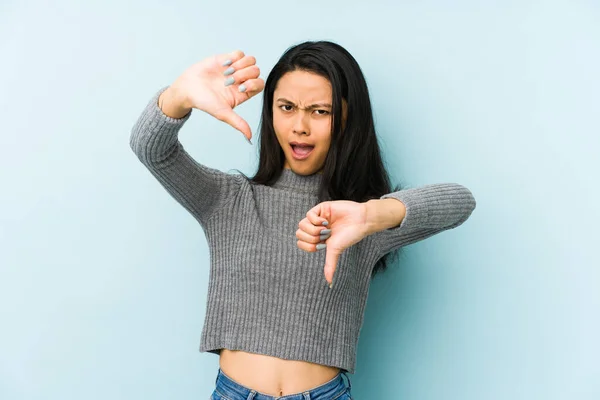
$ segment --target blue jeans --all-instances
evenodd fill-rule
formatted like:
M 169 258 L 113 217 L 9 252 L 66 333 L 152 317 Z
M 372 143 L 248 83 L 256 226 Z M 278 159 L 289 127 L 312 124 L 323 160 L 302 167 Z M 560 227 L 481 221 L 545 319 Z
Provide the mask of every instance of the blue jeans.
M 342 371 L 331 380 L 319 386 L 300 393 L 283 396 L 273 396 L 264 394 L 244 386 L 238 383 L 223 373 L 221 369 L 219 368 L 216 380 L 216 388 L 211 395 L 210 400 L 304 400 L 354 400 L 351 396 L 351 384 L 346 372 Z M 346 376 L 347 386 L 342 376 Z

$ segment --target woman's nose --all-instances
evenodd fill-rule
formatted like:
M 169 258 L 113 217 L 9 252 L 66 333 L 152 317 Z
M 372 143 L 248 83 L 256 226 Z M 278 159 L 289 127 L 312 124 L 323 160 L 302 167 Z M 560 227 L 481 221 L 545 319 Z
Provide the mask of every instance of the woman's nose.
M 294 133 L 302 134 L 306 134 L 308 135 L 310 134 L 309 123 L 309 116 L 308 116 L 303 112 L 301 111 L 296 114 L 293 127 Z

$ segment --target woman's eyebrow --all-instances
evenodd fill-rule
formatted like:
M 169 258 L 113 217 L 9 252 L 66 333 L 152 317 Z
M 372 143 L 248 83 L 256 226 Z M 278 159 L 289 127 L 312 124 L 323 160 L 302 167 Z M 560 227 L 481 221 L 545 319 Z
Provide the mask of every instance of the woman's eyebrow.
M 308 109 L 317 108 L 332 108 L 332 105 L 328 103 L 315 103 L 317 104 L 313 104 L 307 107 Z M 278 98 L 277 101 L 289 104 L 295 106 L 296 106 L 296 104 L 284 98 Z

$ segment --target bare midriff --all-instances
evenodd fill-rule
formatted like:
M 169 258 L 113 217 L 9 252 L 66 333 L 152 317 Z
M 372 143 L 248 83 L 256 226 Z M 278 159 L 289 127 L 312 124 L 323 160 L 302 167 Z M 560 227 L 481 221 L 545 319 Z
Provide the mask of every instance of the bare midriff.
M 272 396 L 282 396 L 304 392 L 332 380 L 341 370 L 336 367 L 327 366 L 304 361 L 288 360 L 270 356 L 235 350 L 221 349 L 219 362 L 222 372 L 237 383 L 261 393 Z

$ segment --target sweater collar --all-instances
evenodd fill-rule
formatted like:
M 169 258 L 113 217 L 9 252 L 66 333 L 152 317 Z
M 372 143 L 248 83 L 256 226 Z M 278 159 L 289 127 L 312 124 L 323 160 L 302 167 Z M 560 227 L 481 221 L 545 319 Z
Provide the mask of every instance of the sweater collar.
M 311 193 L 309 194 L 317 195 L 322 178 L 322 173 L 317 173 L 310 175 L 301 175 L 297 174 L 290 169 L 283 168 L 281 175 L 273 185 L 276 188 L 287 189 L 296 192 Z

